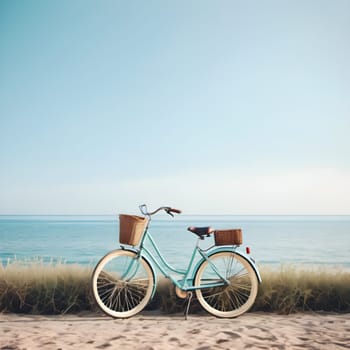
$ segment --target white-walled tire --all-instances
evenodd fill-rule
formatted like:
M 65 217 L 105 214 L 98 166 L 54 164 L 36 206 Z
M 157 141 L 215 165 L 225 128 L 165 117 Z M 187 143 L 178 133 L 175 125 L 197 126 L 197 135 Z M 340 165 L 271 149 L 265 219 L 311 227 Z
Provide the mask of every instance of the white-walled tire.
M 210 263 L 206 260 L 199 266 L 195 274 L 194 285 L 197 287 L 201 285 L 208 285 L 222 282 L 214 271 L 212 266 L 214 265 L 218 272 L 229 281 L 229 284 L 215 287 L 199 289 L 196 290 L 196 295 L 199 302 L 205 310 L 217 317 L 230 318 L 236 317 L 248 311 L 253 305 L 257 295 L 258 287 L 258 280 L 255 271 L 247 260 L 231 251 L 215 253 L 209 257 Z
M 92 277 L 92 291 L 96 302 L 100 309 L 108 315 L 115 318 L 127 318 L 133 316 L 143 310 L 148 303 L 152 296 L 155 283 L 155 278 L 153 270 L 147 261 L 143 258 L 141 258 L 134 252 L 126 250 L 116 250 L 109 253 L 101 259 L 94 269 Z

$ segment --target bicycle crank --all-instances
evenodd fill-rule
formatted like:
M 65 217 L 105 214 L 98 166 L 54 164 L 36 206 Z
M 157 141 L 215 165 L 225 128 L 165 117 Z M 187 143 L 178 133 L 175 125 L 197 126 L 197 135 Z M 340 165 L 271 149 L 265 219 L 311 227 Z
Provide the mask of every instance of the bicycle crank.
M 188 296 L 188 292 L 185 291 L 176 286 L 175 288 L 175 292 L 178 298 L 179 297 L 181 299 L 186 299 Z

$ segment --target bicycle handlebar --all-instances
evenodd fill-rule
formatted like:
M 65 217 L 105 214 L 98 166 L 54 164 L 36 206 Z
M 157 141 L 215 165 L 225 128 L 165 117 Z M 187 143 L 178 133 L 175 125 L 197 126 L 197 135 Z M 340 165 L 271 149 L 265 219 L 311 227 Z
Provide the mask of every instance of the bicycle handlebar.
M 181 214 L 183 212 L 181 210 L 173 208 L 170 208 L 169 211 L 170 211 L 177 214 Z
M 141 213 L 145 215 L 150 216 L 155 214 L 161 210 L 163 210 L 168 214 L 172 216 L 174 216 L 173 213 L 180 214 L 181 212 L 181 210 L 173 208 L 166 206 L 160 207 L 154 211 L 152 212 L 148 212 L 146 204 L 144 204 L 139 206 Z

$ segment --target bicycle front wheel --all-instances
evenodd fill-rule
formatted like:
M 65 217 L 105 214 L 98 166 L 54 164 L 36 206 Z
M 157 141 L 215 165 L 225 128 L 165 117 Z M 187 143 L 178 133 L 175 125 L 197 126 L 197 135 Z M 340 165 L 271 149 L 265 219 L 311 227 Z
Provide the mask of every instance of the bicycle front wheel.
M 196 272 L 194 281 L 195 287 L 204 287 L 196 290 L 196 295 L 199 302 L 205 310 L 217 317 L 231 318 L 236 317 L 249 310 L 254 303 L 258 289 L 258 280 L 254 270 L 247 260 L 231 251 L 224 251 L 212 255 L 199 266 Z M 226 283 L 223 279 L 226 279 Z
M 95 268 L 92 277 L 92 291 L 97 304 L 103 312 L 110 316 L 117 318 L 127 318 L 133 316 L 144 309 L 151 298 L 155 284 L 155 279 L 153 270 L 146 260 L 134 252 L 123 250 L 116 250 L 109 253 L 101 259 Z

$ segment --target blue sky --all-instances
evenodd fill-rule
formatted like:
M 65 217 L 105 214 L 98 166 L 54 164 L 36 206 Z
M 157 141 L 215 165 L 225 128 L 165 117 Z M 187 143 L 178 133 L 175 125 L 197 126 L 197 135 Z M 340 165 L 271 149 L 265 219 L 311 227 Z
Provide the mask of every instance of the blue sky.
M 170 205 L 183 209 L 185 213 L 220 214 L 350 214 L 350 5 L 349 1 L 116 1 L 32 1 L 0 0 L 0 214 L 109 214 L 119 212 L 137 212 L 137 205 L 146 202 L 151 206 Z

